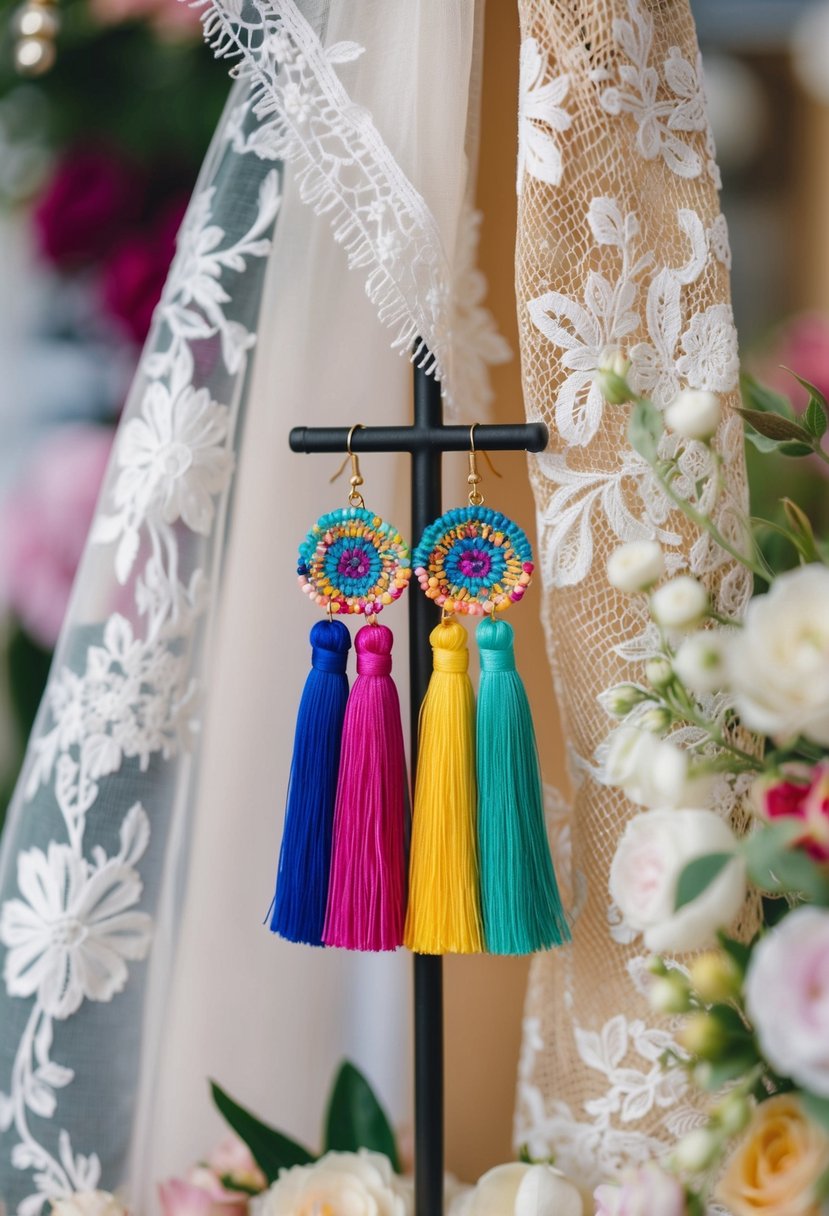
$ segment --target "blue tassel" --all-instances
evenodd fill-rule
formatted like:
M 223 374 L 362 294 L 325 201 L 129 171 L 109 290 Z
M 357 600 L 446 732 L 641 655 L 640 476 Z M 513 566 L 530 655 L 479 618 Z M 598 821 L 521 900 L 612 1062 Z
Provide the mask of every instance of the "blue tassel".
M 333 822 L 343 723 L 348 695 L 347 658 L 351 643 L 349 631 L 343 623 L 334 619 L 317 622 L 311 630 L 312 666 L 303 690 L 297 718 L 284 827 L 270 929 L 289 941 L 321 946 L 328 892 Z
M 512 626 L 504 620 L 485 617 L 476 630 L 481 670 L 477 709 L 477 748 L 478 818 L 482 910 L 487 951 L 494 954 L 525 955 L 570 941 L 570 932 L 561 903 L 545 828 L 542 789 L 534 728 L 525 688 L 515 668 Z

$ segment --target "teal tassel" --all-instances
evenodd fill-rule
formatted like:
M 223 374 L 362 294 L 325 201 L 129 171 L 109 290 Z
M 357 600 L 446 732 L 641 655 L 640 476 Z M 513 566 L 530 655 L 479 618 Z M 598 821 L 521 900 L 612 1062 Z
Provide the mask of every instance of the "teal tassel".
M 477 749 L 478 813 L 482 910 L 487 951 L 494 954 L 525 955 L 570 941 L 570 932 L 561 903 L 545 828 L 542 789 L 534 728 L 525 688 L 515 666 L 512 626 L 504 620 L 485 617 L 475 631 L 480 653 L 481 674 L 477 708 Z

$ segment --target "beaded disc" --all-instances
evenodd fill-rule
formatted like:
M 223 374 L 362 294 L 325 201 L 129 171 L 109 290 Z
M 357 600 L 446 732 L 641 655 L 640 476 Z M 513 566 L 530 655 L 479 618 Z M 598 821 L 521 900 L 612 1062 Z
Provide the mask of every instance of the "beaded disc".
M 521 599 L 530 583 L 533 571 L 532 550 L 526 534 L 509 518 L 486 507 L 467 506 L 451 510 L 432 523 L 425 531 L 413 555 L 414 572 L 425 594 L 448 612 L 482 615 L 503 610 Z
M 349 506 L 335 510 L 321 517 L 300 544 L 297 571 L 300 586 L 313 602 L 333 613 L 370 615 L 378 613 L 402 594 L 411 575 L 411 556 L 409 548 L 395 528 L 367 509 Z

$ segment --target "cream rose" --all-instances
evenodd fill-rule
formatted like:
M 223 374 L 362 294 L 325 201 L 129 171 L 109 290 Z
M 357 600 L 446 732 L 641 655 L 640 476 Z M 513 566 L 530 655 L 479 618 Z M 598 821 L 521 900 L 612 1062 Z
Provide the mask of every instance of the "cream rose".
M 256 1216 L 317 1216 L 321 1212 L 327 1216 L 411 1216 L 411 1188 L 396 1178 L 387 1159 L 382 1155 L 364 1150 L 355 1153 L 328 1152 L 315 1163 L 282 1171 L 277 1181 L 255 1203 Z
M 607 562 L 607 576 L 612 585 L 625 593 L 634 593 L 648 589 L 661 577 L 665 569 L 664 553 L 658 542 L 650 540 L 628 542 L 614 550 Z
M 96 1191 L 79 1193 L 66 1198 L 53 1201 L 52 1206 L 52 1216 L 128 1216 L 128 1210 L 115 1196 L 106 1192 Z
M 709 607 L 708 593 L 704 585 L 691 575 L 679 575 L 660 587 L 651 597 L 651 612 L 657 623 L 667 629 L 687 630 L 695 627 L 707 615 Z
M 746 727 L 782 740 L 801 735 L 829 747 L 829 568 L 815 563 L 788 572 L 776 579 L 768 593 L 754 598 L 748 606 L 743 629 L 735 634 L 728 647 L 728 669 L 736 704 Z
M 829 1139 L 823 1130 L 808 1119 L 795 1095 L 785 1094 L 769 1099 L 757 1108 L 743 1140 L 731 1158 L 716 1190 L 716 1197 L 735 1216 L 820 1216 L 821 1206 L 815 1195 L 815 1184 L 829 1166 Z
M 676 893 L 680 875 L 686 864 L 697 857 L 714 853 L 734 853 L 736 840 L 728 825 L 712 811 L 680 809 L 675 810 L 652 810 L 638 814 L 629 821 L 619 841 L 611 866 L 609 882 L 610 895 L 630 928 L 643 934 L 646 947 L 655 952 L 678 952 L 702 948 L 711 944 L 718 929 L 727 929 L 741 908 L 746 894 L 745 866 L 741 859 L 734 856 L 699 896 L 675 912 Z
M 678 394 L 665 410 L 665 422 L 669 429 L 680 436 L 694 440 L 707 440 L 716 432 L 721 418 L 721 407 L 719 398 L 714 392 L 698 389 L 686 389 Z
M 816 1093 L 829 1098 L 829 910 L 803 905 L 791 912 L 757 944 L 752 954 L 745 982 L 746 1008 L 757 1034 L 762 1052 L 776 1070 Z
M 457 1197 L 449 1208 L 448 1216 L 583 1216 L 583 1203 L 578 1189 L 559 1171 L 548 1165 L 531 1165 L 523 1163 L 511 1163 L 498 1166 L 484 1174 L 473 1189 Z

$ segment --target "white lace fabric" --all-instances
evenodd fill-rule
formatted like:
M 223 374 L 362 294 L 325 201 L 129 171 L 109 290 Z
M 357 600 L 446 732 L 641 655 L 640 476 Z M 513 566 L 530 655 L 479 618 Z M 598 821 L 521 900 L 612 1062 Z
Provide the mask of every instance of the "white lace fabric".
M 530 977 L 514 1137 L 537 1157 L 554 1154 L 559 1166 L 587 1186 L 663 1151 L 671 1139 L 699 1121 L 680 1073 L 664 1074 L 658 1059 L 671 1040 L 670 1029 L 651 1015 L 641 993 L 644 959 L 608 899 L 607 872 L 620 831 L 634 810 L 618 791 L 601 785 L 603 743 L 614 724 L 597 699 L 608 686 L 637 678 L 657 643 L 643 603 L 611 588 L 604 571 L 608 555 L 620 542 L 654 537 L 663 544 L 669 571 L 690 570 L 705 581 L 720 613 L 739 616 L 751 591 L 749 575 L 676 512 L 626 438 L 629 407 L 606 404 L 594 377 L 606 351 L 623 350 L 631 362 L 630 381 L 662 408 L 685 386 L 721 393 L 727 412 L 716 443 L 724 459 L 724 487 L 712 515 L 732 542 L 741 542 L 737 513 L 747 505 L 741 421 L 727 409 L 736 401 L 739 365 L 729 294 L 729 254 L 694 27 L 686 0 L 518 0 L 522 26 L 518 234 L 516 271 L 523 382 L 528 415 L 550 425 L 551 447 L 530 462 L 537 507 L 547 641 L 563 715 L 575 795 L 570 823 L 574 888 L 573 945 L 535 960 Z M 713 472 L 705 447 L 690 441 L 681 457 L 682 493 Z M 717 809 L 740 820 L 740 791 L 723 782 L 717 792 Z M 665 454 L 677 449 L 670 435 L 663 440 Z
M 475 223 L 469 221 L 476 133 L 480 9 L 468 0 L 449 10 L 439 1 L 348 4 L 329 10 L 320 0 L 211 4 L 207 24 L 220 53 L 241 52 L 239 76 L 179 236 L 177 253 L 114 447 L 112 460 L 0 855 L 0 1198 L 21 1216 L 39 1216 L 50 1198 L 132 1184 L 131 1197 L 145 1216 L 155 1205 L 153 1169 L 185 1166 L 197 1133 L 206 1135 L 205 1059 L 160 1151 L 160 1061 L 176 1059 L 175 1026 L 190 1027 L 190 1038 L 233 1059 L 240 1023 L 213 1027 L 211 1044 L 203 1044 L 216 958 L 190 951 L 187 992 L 171 983 L 175 940 L 203 915 L 181 883 L 190 851 L 216 829 L 216 771 L 198 792 L 205 763 L 220 755 L 247 795 L 238 799 L 230 847 L 246 887 L 245 865 L 264 867 L 250 927 L 227 909 L 215 936 L 225 932 L 228 976 L 238 960 L 251 958 L 247 931 L 274 945 L 259 924 L 273 881 L 263 830 L 275 848 L 294 708 L 283 689 L 300 688 L 306 670 L 307 605 L 279 612 L 279 595 L 293 596 L 294 513 L 288 512 L 286 534 L 274 540 L 274 512 L 286 515 L 278 497 L 255 513 L 246 508 L 235 470 L 248 467 L 242 436 L 267 434 L 272 446 L 260 451 L 259 472 L 271 487 L 308 478 L 284 442 L 290 424 L 406 419 L 409 366 L 381 350 L 421 336 L 452 404 L 483 412 L 488 392 L 486 364 L 506 355 L 482 303 L 482 281 L 474 267 Z M 243 739 L 218 706 L 208 660 L 218 638 L 222 670 L 233 670 L 237 654 L 280 647 L 279 677 L 263 695 L 260 661 L 247 666 L 251 686 L 226 713 L 244 716 L 247 701 L 260 706 L 276 742 L 256 754 L 285 768 L 252 772 L 238 762 L 259 734 L 251 721 Z M 225 611 L 216 613 L 226 555 L 247 587 L 260 587 L 263 562 L 283 572 L 272 593 L 274 632 L 250 636 L 250 596 L 226 595 Z M 355 987 L 344 959 L 313 990 L 325 994 L 329 1018 L 358 1040 L 343 1002 Z M 258 998 L 283 1006 L 305 964 L 259 962 Z M 423 46 L 414 54 L 413 27 L 436 31 L 451 88 L 437 106 Z M 221 891 L 228 850 L 193 872 L 188 891 Z M 257 1044 L 247 1035 L 252 1062 L 264 1078 L 278 1053 L 266 1018 Z M 409 65 L 414 112 L 387 113 L 385 105 Z M 327 473 L 295 500 L 312 517 L 326 506 Z M 294 618 L 302 645 L 280 642 L 279 626 Z M 282 1073 L 304 1058 L 287 1035 Z M 374 977 L 377 1010 L 392 1007 Z M 198 750 L 206 716 L 210 749 Z

